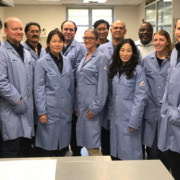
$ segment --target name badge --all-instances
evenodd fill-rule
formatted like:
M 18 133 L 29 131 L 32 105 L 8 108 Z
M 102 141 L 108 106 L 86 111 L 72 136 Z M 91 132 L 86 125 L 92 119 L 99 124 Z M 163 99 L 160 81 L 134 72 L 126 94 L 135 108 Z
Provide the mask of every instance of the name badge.
M 147 69 L 146 74 L 153 74 L 153 70 L 148 70 Z
M 11 62 L 14 63 L 18 61 L 17 59 L 11 59 Z
M 135 86 L 135 81 L 136 83 L 135 79 L 125 79 L 125 80 L 124 84 L 128 86 Z
M 46 76 L 56 76 L 55 73 L 51 72 L 46 74 L 48 75 Z

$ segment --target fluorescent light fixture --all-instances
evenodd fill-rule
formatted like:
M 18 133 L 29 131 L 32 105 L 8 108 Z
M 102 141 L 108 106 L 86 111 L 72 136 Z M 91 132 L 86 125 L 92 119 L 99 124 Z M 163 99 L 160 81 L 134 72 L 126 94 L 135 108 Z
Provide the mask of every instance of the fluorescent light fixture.
M 172 2 L 172 0 L 164 0 L 164 2 Z
M 94 3 L 92 2 L 97 3 L 104 3 L 108 0 L 84 0 L 84 3 Z
M 56 1 L 56 2 L 61 0 L 37 0 L 40 1 L 44 1 L 49 2 L 47 1 L 51 2 Z

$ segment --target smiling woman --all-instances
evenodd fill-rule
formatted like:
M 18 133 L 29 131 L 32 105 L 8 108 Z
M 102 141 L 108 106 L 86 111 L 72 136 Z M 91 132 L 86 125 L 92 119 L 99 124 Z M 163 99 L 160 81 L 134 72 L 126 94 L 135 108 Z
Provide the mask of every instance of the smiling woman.
M 41 148 L 41 156 L 44 157 L 60 156 L 64 156 L 70 143 L 71 131 L 71 123 L 72 117 L 71 113 L 73 108 L 74 100 L 74 79 L 70 61 L 67 57 L 61 55 L 60 53 L 63 47 L 63 44 L 65 40 L 63 34 L 59 31 L 54 30 L 49 33 L 47 40 L 47 49 L 46 47 L 47 54 L 37 61 L 35 72 L 35 80 L 34 87 L 35 101 L 36 107 L 39 117 L 36 136 L 35 146 Z
M 107 57 L 100 52 L 96 47 L 98 36 L 98 32 L 94 29 L 89 29 L 85 31 L 83 39 L 84 39 L 84 43 L 88 51 L 88 53 L 81 61 L 78 67 L 77 72 L 77 90 L 76 95 L 77 99 L 76 103 L 78 117 L 76 130 L 77 138 L 77 145 L 86 147 L 90 156 L 101 156 L 102 154 L 99 148 L 100 148 L 101 144 L 100 140 L 101 130 L 101 126 L 102 110 L 105 104 L 107 96 L 108 90 L 108 61 Z

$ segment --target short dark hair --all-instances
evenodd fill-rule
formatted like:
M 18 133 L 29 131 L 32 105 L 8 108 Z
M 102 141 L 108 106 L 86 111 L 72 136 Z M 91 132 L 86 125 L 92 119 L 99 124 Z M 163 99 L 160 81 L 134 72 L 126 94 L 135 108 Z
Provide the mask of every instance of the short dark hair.
M 50 49 L 48 45 L 50 42 L 53 35 L 57 34 L 59 36 L 60 40 L 63 40 L 61 41 L 65 42 L 65 40 L 64 36 L 61 32 L 56 30 L 52 30 L 48 35 L 46 42 L 47 44 L 46 50 L 47 54 L 50 50 Z
M 35 22 L 29 22 L 31 23 L 27 23 L 25 27 L 24 31 L 26 34 L 29 30 L 29 27 L 33 25 L 36 26 L 38 26 L 40 31 L 41 31 L 41 28 L 39 24 Z
M 75 28 L 75 33 L 77 31 L 77 27 L 75 23 L 76 22 L 74 22 L 70 20 L 65 20 L 61 25 L 61 31 L 63 29 L 63 25 L 67 22 L 70 22 L 74 24 Z
M 147 22 L 143 22 L 140 26 L 139 30 L 143 24 L 149 24 L 151 28 L 153 34 L 153 27 L 151 23 Z
M 131 39 L 125 39 L 121 41 L 117 46 L 114 51 L 112 58 L 112 62 L 109 68 L 109 76 L 112 80 L 113 78 L 117 73 L 122 66 L 122 60 L 120 59 L 119 52 L 123 45 L 127 43 L 129 43 L 131 45 L 133 54 L 132 55 L 131 59 L 128 61 L 126 66 L 125 67 L 125 74 L 128 80 L 129 79 L 130 79 L 134 77 L 134 73 L 135 69 L 138 64 L 139 55 L 137 49 L 137 48 L 133 40 Z
M 101 24 L 104 23 L 107 25 L 107 29 L 109 30 L 109 22 L 106 21 L 102 19 L 101 19 L 97 21 L 96 21 L 93 26 L 95 29 Z
M 175 24 L 175 30 L 177 26 L 177 22 L 180 21 L 180 18 L 178 18 Z
M 0 22 L 0 29 L 2 29 L 3 25 L 1 19 Z

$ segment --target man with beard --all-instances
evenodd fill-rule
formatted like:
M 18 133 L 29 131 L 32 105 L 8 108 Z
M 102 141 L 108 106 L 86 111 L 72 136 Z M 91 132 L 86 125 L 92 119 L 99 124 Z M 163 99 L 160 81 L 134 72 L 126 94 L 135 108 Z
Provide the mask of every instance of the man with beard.
M 41 32 L 41 28 L 39 24 L 35 22 L 31 22 L 27 24 L 26 25 L 24 31 L 25 31 L 25 35 L 27 39 L 25 43 L 23 44 L 24 48 L 26 48 L 30 53 L 34 61 L 34 65 L 36 64 L 37 60 L 44 56 L 46 53 L 44 48 L 42 48 L 41 44 L 39 42 Z M 32 152 L 32 147 L 30 143 L 29 154 L 29 156 L 38 156 L 38 151 L 36 147 L 34 150 L 34 152 Z M 34 120 L 35 130 L 36 132 L 37 124 L 38 119 L 39 121 L 38 115 L 36 109 L 34 111 Z M 35 140 L 33 136 L 33 138 L 33 145 L 34 147 L 34 142 Z
M 139 30 L 138 35 L 139 33 L 139 40 L 135 42 L 136 46 L 137 46 L 141 53 L 143 59 L 146 55 L 147 55 L 155 51 L 155 50 L 152 40 L 153 32 L 153 28 L 151 24 L 147 22 L 145 22 L 140 26 Z

